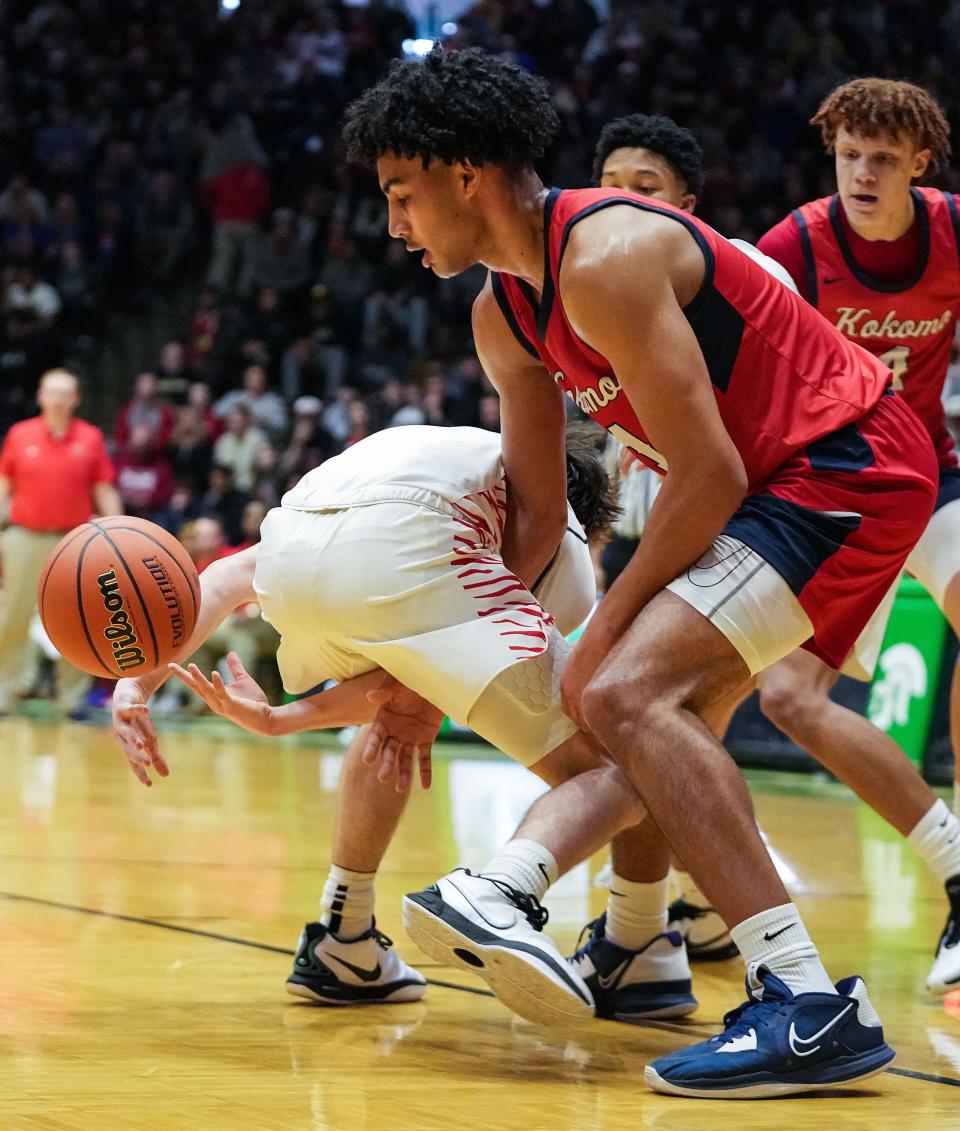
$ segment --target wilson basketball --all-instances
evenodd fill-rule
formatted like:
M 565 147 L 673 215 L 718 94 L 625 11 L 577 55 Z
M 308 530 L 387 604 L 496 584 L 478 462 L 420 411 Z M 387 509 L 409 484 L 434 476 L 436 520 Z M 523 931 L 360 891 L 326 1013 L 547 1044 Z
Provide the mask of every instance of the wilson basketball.
M 91 521 L 70 531 L 53 550 L 45 566 L 37 591 L 41 623 L 61 656 L 88 674 L 115 678 L 144 674 L 167 663 L 192 634 L 199 610 L 200 592 L 198 574 L 185 548 L 169 532 L 146 520 L 119 515 Z

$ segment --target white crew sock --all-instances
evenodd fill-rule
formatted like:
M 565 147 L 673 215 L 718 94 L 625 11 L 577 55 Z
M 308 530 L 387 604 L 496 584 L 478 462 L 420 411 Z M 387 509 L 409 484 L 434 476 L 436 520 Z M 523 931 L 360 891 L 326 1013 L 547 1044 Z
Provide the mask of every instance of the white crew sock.
M 559 875 L 556 860 L 548 850 L 535 841 L 519 838 L 511 841 L 478 873 L 485 877 L 494 877 L 525 893 L 533 894 L 538 900 L 542 900 L 551 884 L 555 882 Z
M 666 930 L 669 882 L 669 875 L 656 882 L 637 882 L 624 879 L 614 872 L 611 880 L 606 911 L 605 935 L 614 944 L 628 950 L 635 951 Z
M 821 962 L 816 948 L 808 934 L 795 904 L 789 903 L 759 913 L 733 927 L 730 932 L 740 951 L 749 973 L 759 964 L 764 965 L 796 994 L 808 992 L 837 993 Z
M 960 874 L 960 821 L 949 809 L 944 801 L 938 799 L 907 836 L 907 840 L 922 858 L 935 878 L 942 883 Z
M 344 940 L 356 939 L 372 927 L 375 902 L 374 886 L 376 873 L 358 872 L 332 865 L 322 893 L 320 922 L 329 927 L 331 933 Z

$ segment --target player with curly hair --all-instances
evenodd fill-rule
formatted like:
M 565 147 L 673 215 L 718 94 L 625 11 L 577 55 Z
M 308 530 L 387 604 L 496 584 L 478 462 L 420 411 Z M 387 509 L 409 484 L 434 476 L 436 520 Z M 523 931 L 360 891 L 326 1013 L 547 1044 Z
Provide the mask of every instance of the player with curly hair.
M 563 393 L 665 477 L 640 548 L 591 618 L 561 677 L 564 705 L 626 771 L 655 822 L 727 923 L 747 965 L 749 997 L 718 1038 L 657 1060 L 645 1072 L 654 1089 L 692 1096 L 752 1097 L 826 1088 L 878 1072 L 893 1056 L 860 978 L 832 983 L 760 840 L 743 778 L 703 721 L 747 679 L 802 644 L 838 668 L 903 565 L 934 507 L 936 463 L 929 437 L 909 408 L 889 389 L 890 371 L 847 340 L 757 264 L 687 212 L 632 194 L 601 189 L 547 191 L 533 168 L 557 130 L 546 84 L 507 62 L 470 50 L 393 65 L 387 76 L 348 107 L 343 131 L 351 158 L 373 162 L 388 202 L 389 230 L 439 276 L 449 277 L 480 261 L 491 273 L 473 308 L 477 353 L 501 396 L 503 453 L 513 533 L 503 545 L 505 559 L 520 579 L 536 578 L 563 523 Z M 448 960 L 479 933 L 488 938 L 519 909 L 503 896 L 500 915 L 478 915 L 449 876 L 404 901 L 416 942 Z
M 955 195 L 916 184 L 943 167 L 950 157 L 949 127 L 941 107 L 926 91 L 908 82 L 863 77 L 840 86 L 826 97 L 811 121 L 819 127 L 826 151 L 834 155 L 838 192 L 794 210 L 760 240 L 759 247 L 788 269 L 803 295 L 849 339 L 874 354 L 893 371 L 893 383 L 927 428 L 939 457 L 939 489 L 934 514 L 905 567 L 923 583 L 955 631 L 960 630 L 960 468 L 941 400 L 960 308 L 960 215 Z M 765 672 L 759 679 L 761 707 L 777 726 L 844 780 L 871 775 L 878 747 L 894 745 L 864 719 L 829 699 L 837 674 L 815 657 L 799 651 Z M 953 815 L 942 800 L 927 807 L 918 823 L 895 822 L 927 860 L 946 889 L 950 911 L 926 985 L 939 996 L 960 984 L 960 871 L 957 855 L 960 784 L 955 783 Z M 860 645 L 863 674 L 869 679 L 877 660 L 893 592 Z M 882 777 L 872 775 L 879 806 L 915 813 L 920 796 L 906 798 Z M 960 668 L 954 668 L 950 701 L 951 732 L 955 752 L 960 744 Z

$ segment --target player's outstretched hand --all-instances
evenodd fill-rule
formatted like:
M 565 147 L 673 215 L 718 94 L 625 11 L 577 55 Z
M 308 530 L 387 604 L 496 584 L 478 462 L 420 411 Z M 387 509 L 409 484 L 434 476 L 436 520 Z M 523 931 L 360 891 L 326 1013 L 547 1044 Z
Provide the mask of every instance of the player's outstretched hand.
M 236 653 L 230 652 L 226 658 L 233 681 L 229 686 L 225 684 L 219 672 L 214 670 L 208 679 L 196 664 L 190 663 L 186 669 L 175 663 L 168 664 L 170 672 L 194 692 L 215 712 L 253 733 L 268 736 L 273 734 L 272 724 L 274 712 L 263 690 L 256 681 L 246 670 Z
M 367 693 L 368 700 L 378 706 L 361 758 L 365 765 L 379 764 L 377 772 L 378 780 L 384 784 L 394 779 L 397 792 L 407 792 L 412 785 L 414 760 L 418 763 L 420 782 L 423 789 L 430 789 L 432 777 L 432 746 L 443 718 L 443 712 L 390 676 L 386 676 L 384 683 L 376 689 Z
M 147 701 L 149 697 L 137 678 L 123 678 L 116 683 L 112 699 L 112 732 L 135 776 L 148 788 L 153 784 L 149 774 L 151 769 L 160 777 L 168 777 L 169 769 L 159 750 L 159 744 Z

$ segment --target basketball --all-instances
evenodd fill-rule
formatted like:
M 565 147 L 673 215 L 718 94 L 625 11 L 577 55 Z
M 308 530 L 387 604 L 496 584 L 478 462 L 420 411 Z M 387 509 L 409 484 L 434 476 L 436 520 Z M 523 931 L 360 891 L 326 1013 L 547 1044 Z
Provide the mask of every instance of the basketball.
M 144 674 L 168 662 L 193 632 L 199 610 L 200 594 L 198 574 L 185 548 L 171 534 L 147 520 L 114 515 L 83 524 L 70 531 L 52 551 L 44 567 L 38 590 L 39 613 L 45 630 L 59 653 L 73 665 L 92 675 L 116 678 Z

